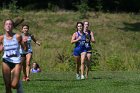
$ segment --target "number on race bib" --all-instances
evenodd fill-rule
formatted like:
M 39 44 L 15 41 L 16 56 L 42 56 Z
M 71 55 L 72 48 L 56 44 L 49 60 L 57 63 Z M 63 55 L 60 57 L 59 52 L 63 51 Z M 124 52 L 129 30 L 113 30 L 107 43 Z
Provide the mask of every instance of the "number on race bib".
M 88 47 L 89 47 L 89 43 L 86 43 L 85 46 Z
M 6 56 L 9 57 L 17 56 L 16 51 L 17 50 L 9 50 L 11 51 L 6 51 Z

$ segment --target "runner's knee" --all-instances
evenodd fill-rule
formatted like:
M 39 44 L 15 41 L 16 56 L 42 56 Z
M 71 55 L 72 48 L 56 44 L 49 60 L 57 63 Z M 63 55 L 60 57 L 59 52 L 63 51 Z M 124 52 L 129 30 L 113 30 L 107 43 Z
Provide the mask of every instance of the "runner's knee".
M 13 89 L 17 89 L 18 88 L 18 84 L 11 84 L 11 86 Z
M 30 66 L 30 62 L 26 62 L 26 66 Z

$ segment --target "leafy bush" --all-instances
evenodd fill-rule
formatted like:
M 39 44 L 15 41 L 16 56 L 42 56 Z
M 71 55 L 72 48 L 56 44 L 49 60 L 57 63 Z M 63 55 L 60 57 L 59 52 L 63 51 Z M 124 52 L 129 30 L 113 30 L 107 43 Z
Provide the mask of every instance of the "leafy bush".
M 90 68 L 91 72 L 93 70 L 98 70 L 99 62 L 100 55 L 98 51 L 99 50 L 97 50 L 93 47 L 91 61 Z
M 70 51 L 72 50 L 66 47 L 63 48 L 56 51 L 57 52 L 55 62 L 57 62 L 58 66 L 59 64 L 58 68 L 62 70 L 63 69 L 63 71 L 66 70 L 64 71 L 69 70 L 73 70 L 75 67 L 74 60 L 73 56 L 72 56 Z M 66 52 L 66 50 L 67 50 L 67 51 Z M 63 67 L 64 68 L 62 68 L 62 67 Z
M 48 9 L 51 11 L 55 12 L 59 10 L 59 7 L 56 5 L 52 3 L 48 3 Z
M 10 2 L 8 6 L 9 10 L 13 13 L 17 13 L 18 6 L 17 5 L 16 6 L 17 2 L 16 0 L 12 0 L 11 4 Z
M 101 11 L 103 7 L 102 2 L 102 0 L 97 0 L 97 3 L 95 7 L 98 11 Z

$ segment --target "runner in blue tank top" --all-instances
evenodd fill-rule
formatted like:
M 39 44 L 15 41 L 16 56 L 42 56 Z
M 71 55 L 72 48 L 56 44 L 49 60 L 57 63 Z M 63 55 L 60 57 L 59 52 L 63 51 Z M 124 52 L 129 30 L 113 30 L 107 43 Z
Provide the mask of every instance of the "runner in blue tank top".
M 92 51 L 91 42 L 94 43 L 95 43 L 94 35 L 92 31 L 89 30 L 89 22 L 85 21 L 84 24 L 84 32 L 86 35 L 86 42 L 85 46 L 87 51 L 86 60 L 87 60 L 86 65 L 86 73 L 85 74 L 86 78 L 88 78 L 89 66 L 90 66 L 91 58 Z
M 84 33 L 80 34 L 82 33 L 79 31 L 77 31 L 76 34 L 77 34 L 77 38 L 81 38 L 77 43 L 76 41 L 75 46 L 73 55 L 76 56 L 80 56 L 82 52 L 86 52 L 85 41 L 86 43 L 86 34 Z
M 23 41 L 21 36 L 18 34 L 13 33 L 13 31 L 12 31 L 14 27 L 14 23 L 11 19 L 7 19 L 6 21 L 5 19 L 4 25 L 5 35 L 1 35 L 0 38 L 0 51 L 4 51 L 3 57 L 1 58 L 3 58 L 2 67 L 3 78 L 4 80 L 6 93 L 12 93 L 12 89 L 10 88 L 17 89 L 17 93 L 23 93 L 21 85 L 22 85 L 20 81 L 19 82 L 21 69 L 22 67 L 21 60 L 21 56 L 19 52 L 19 48 L 20 44 L 26 51 L 26 41 Z
M 20 49 L 20 53 L 22 57 L 23 65 L 23 72 L 24 76 L 23 77 L 23 81 L 29 81 L 30 79 L 29 80 L 30 70 L 30 66 L 32 55 L 32 51 L 33 53 L 31 43 L 32 39 L 36 44 L 40 46 L 40 43 L 38 42 L 37 41 L 34 37 L 34 36 L 29 33 L 29 26 L 27 24 L 23 24 L 25 25 L 22 25 L 22 32 L 21 30 L 22 34 L 22 38 L 26 40 L 27 40 L 27 49 L 28 47 L 27 51 L 24 51 L 21 47 Z
M 76 62 L 76 79 L 84 79 L 84 66 L 86 54 L 86 49 L 85 45 L 86 37 L 85 33 L 83 31 L 84 26 L 82 22 L 77 22 L 76 29 L 77 27 L 77 31 L 73 34 L 71 41 L 72 44 L 75 43 L 75 46 L 73 54 L 75 58 Z M 81 66 L 81 72 L 79 72 L 80 68 Z

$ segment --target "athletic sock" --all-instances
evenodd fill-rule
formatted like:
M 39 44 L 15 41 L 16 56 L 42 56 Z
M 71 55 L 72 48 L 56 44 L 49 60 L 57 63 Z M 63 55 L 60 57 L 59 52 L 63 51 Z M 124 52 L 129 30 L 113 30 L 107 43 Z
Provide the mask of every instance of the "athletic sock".
M 76 79 L 79 80 L 80 80 L 80 75 L 78 74 L 76 74 Z

